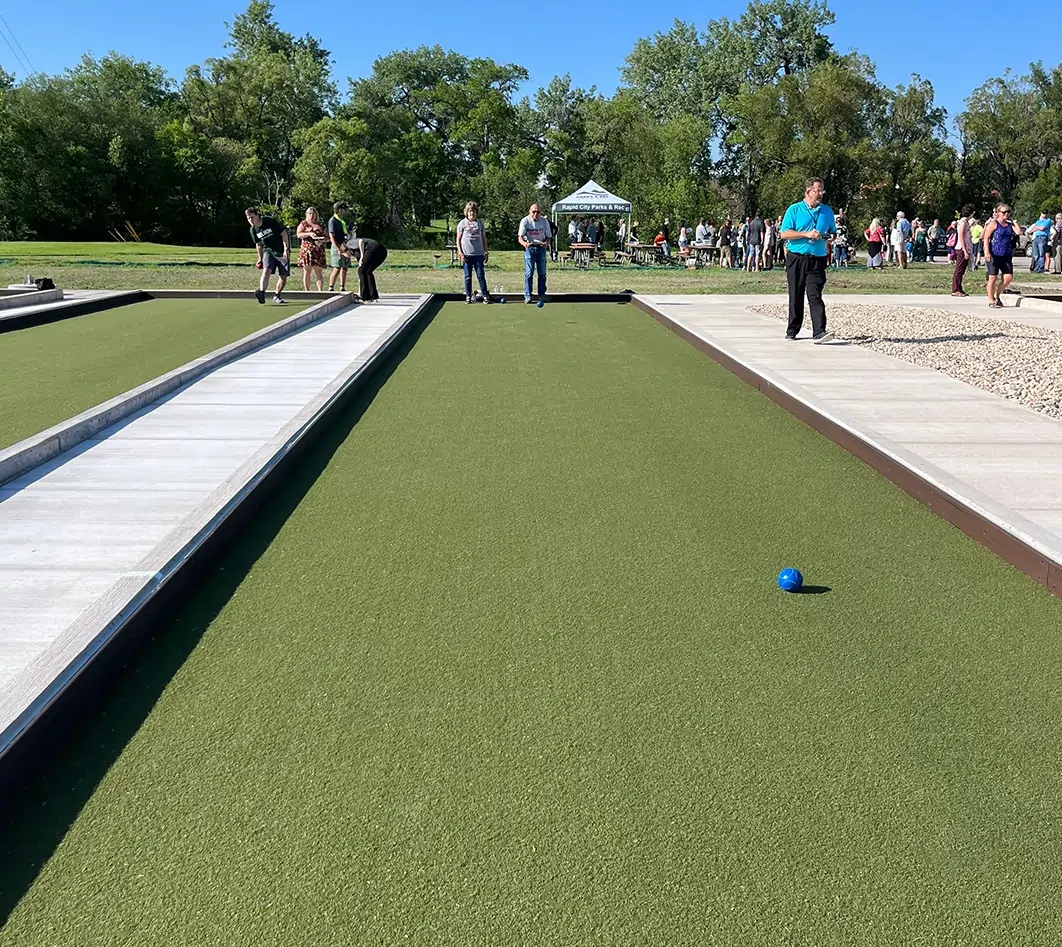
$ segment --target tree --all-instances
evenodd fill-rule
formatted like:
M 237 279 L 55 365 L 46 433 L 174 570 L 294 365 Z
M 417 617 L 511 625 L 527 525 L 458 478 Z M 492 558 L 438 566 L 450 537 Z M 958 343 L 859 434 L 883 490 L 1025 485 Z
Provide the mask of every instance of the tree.
M 525 111 L 514 105 L 513 96 L 528 74 L 521 66 L 500 64 L 486 58 L 471 59 L 437 46 L 396 52 L 375 61 L 371 77 L 352 83 L 348 114 L 361 120 L 370 131 L 380 187 L 386 197 L 382 224 L 392 231 L 421 226 L 438 214 L 453 212 L 471 196 L 469 184 L 484 176 L 496 183 L 503 178 L 507 163 L 519 154 L 522 167 L 528 157 L 520 153 L 530 144 Z
M 676 19 L 670 31 L 637 41 L 622 70 L 623 80 L 633 93 L 661 122 L 680 115 L 695 115 L 719 125 L 718 139 L 725 139 L 730 128 L 720 104 L 724 96 L 737 94 L 747 86 L 761 87 L 811 69 L 831 57 L 832 45 L 821 29 L 834 22 L 834 15 L 822 0 L 752 0 L 742 16 L 732 22 L 725 18 L 709 21 L 703 34 L 692 24 Z
M 955 150 L 944 141 L 946 110 L 935 105 L 935 93 L 931 83 L 914 74 L 911 84 L 886 93 L 878 138 L 879 156 L 876 165 L 881 171 L 877 178 L 878 187 L 867 202 L 868 212 L 892 216 L 900 208 L 910 216 L 949 213 L 958 205 L 958 161 Z
M 1062 164 L 1055 163 L 1039 174 L 1035 180 L 1026 183 L 1019 187 L 1014 209 L 1018 220 L 1026 222 L 1036 219 L 1041 211 L 1046 210 L 1052 215 L 1062 207 Z
M 724 19 L 709 23 L 708 38 L 717 49 L 721 48 L 730 65 L 746 83 L 762 86 L 781 78 L 808 71 L 829 59 L 832 52 L 832 45 L 821 29 L 835 22 L 835 17 L 823 0 L 753 0 L 735 24 L 731 25 Z
M 959 116 L 958 123 L 968 151 L 963 169 L 980 178 L 1006 199 L 1013 200 L 1020 185 L 1036 178 L 1060 157 L 1062 150 L 1061 113 L 1057 105 L 1060 85 L 1058 68 L 1050 76 L 1040 68 L 1036 78 L 1011 76 L 1008 70 L 1003 77 L 991 79 L 975 90 L 967 101 L 967 109 Z
M 711 110 L 711 103 L 718 93 L 718 85 L 707 86 L 705 80 L 711 51 L 695 25 L 676 18 L 670 30 L 665 33 L 658 32 L 650 39 L 638 39 L 621 70 L 623 81 L 637 100 L 647 108 L 658 121 L 667 121 L 681 115 L 707 116 Z
M 536 129 L 544 156 L 545 187 L 554 198 L 563 197 L 595 176 L 598 156 L 588 134 L 587 123 L 590 110 L 600 99 L 593 88 L 586 90 L 572 87 L 570 75 L 553 78 L 547 87 L 538 91 L 535 96 L 533 116 L 528 115 L 527 125 Z
M 879 155 L 873 139 L 883 107 L 882 92 L 867 61 L 852 56 L 824 62 L 805 73 L 784 76 L 773 84 L 756 87 L 750 85 L 737 95 L 726 98 L 724 106 L 733 121 L 722 166 L 724 181 L 743 197 L 746 211 L 754 209 L 779 211 L 803 192 L 802 182 L 809 176 L 821 176 L 832 206 L 845 206 L 860 195 L 865 181 L 879 173 Z
M 192 133 L 249 145 L 260 167 L 258 198 L 263 204 L 282 205 L 289 193 L 292 172 L 299 155 L 297 140 L 301 130 L 312 126 L 334 108 L 336 90 L 331 78 L 329 54 L 311 35 L 299 39 L 279 29 L 273 17 L 273 4 L 267 0 L 251 0 L 247 10 L 229 26 L 231 56 L 208 59 L 204 67 L 190 66 L 181 87 L 183 106 Z

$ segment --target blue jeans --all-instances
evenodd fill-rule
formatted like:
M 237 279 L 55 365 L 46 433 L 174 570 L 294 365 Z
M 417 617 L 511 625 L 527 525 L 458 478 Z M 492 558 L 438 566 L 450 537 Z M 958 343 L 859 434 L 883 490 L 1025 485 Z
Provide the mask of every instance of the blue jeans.
M 538 296 L 540 300 L 544 300 L 547 292 L 546 285 L 546 247 L 533 246 L 525 249 L 525 289 L 524 296 L 526 300 L 532 298 L 533 279 L 536 268 L 538 276 Z
M 1038 237 L 1033 238 L 1032 245 L 1032 272 L 1043 273 L 1045 267 L 1046 245 L 1046 237 Z
M 489 295 L 484 270 L 484 255 L 469 256 L 465 254 L 463 264 L 465 296 L 470 299 L 472 292 L 472 273 L 475 272 L 481 292 L 485 297 Z

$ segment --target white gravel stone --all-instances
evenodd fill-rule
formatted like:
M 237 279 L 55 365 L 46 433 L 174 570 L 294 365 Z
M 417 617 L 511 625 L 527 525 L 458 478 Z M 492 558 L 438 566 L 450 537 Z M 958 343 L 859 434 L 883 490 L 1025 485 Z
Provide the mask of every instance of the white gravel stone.
M 1062 418 L 1062 332 L 981 317 L 926 308 L 845 304 L 834 297 L 827 300 L 828 326 L 839 338 L 938 371 L 1052 417 Z M 750 306 L 750 311 L 784 320 L 789 316 L 785 305 Z

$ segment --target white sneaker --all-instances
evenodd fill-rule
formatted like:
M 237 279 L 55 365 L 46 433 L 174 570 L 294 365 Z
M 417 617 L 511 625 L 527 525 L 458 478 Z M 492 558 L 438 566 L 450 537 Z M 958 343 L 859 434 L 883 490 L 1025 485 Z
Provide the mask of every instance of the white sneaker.
M 814 337 L 813 340 L 813 344 L 820 344 L 831 341 L 836 337 L 832 331 L 826 331 L 821 334 Z
M 286 301 L 279 295 L 274 295 L 273 300 L 274 304 L 281 305 L 285 305 Z

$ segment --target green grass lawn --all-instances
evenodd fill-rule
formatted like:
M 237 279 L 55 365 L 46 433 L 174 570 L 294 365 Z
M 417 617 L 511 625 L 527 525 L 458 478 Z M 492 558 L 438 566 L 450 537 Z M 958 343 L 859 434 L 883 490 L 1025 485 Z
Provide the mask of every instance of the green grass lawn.
M 467 307 L 445 305 L 389 379 L 346 411 L 124 678 L 53 767 L 7 815 L 0 841 L 0 944 L 206 944 L 623 945 L 1042 945 L 1062 938 L 1062 825 L 1056 816 L 1062 789 L 1062 603 L 630 306 Z M 778 569 L 798 565 L 821 594 L 787 595 L 774 586 Z
M 0 448 L 6 447 L 200 356 L 280 320 L 306 307 L 293 299 L 287 307 L 260 306 L 251 298 L 244 300 L 198 300 L 164 299 L 152 300 L 35 327 L 0 334 Z
M 50 276 L 63 288 L 119 289 L 186 288 L 235 289 L 253 288 L 258 278 L 252 266 L 256 258 L 252 247 L 234 249 L 173 247 L 154 244 L 0 242 L 0 286 L 23 281 L 27 273 Z M 645 293 L 756 293 L 785 291 L 785 278 L 782 269 L 757 274 L 711 269 L 691 272 L 681 268 L 646 268 L 619 266 L 582 270 L 556 265 L 550 267 L 549 284 L 553 292 L 617 292 L 627 289 Z M 951 268 L 917 263 L 906 271 L 869 272 L 860 266 L 828 275 L 828 292 L 950 293 Z M 434 250 L 392 250 L 378 277 L 382 292 L 463 292 L 461 270 L 437 266 Z M 520 251 L 494 251 L 487 272 L 491 287 L 501 284 L 509 295 L 522 291 L 523 257 Z M 1035 282 L 1062 288 L 1062 277 L 1037 276 Z M 301 271 L 294 271 L 292 289 L 301 284 Z M 1030 279 L 1019 260 L 1019 282 Z M 448 262 L 447 252 L 439 260 Z

